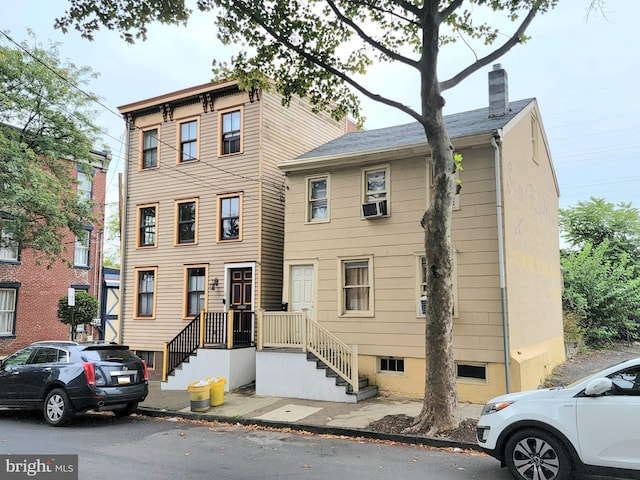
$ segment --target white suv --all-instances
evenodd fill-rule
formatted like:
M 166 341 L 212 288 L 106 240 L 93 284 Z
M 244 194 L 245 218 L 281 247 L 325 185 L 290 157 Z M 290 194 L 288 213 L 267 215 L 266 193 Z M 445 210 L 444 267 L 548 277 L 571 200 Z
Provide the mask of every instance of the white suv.
M 508 394 L 497 397 L 486 404 L 477 425 L 477 438 L 479 446 L 506 466 L 516 480 L 562 480 L 577 472 L 633 478 L 640 478 L 640 358 L 610 367 L 567 386 Z

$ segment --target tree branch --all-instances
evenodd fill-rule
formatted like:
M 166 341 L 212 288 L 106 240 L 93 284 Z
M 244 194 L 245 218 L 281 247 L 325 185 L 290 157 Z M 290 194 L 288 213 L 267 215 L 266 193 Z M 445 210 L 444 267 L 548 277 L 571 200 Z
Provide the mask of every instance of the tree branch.
M 402 111 L 420 122 L 424 121 L 418 112 L 403 104 L 389 99 L 378 94 L 373 93 L 341 71 L 321 60 L 314 55 L 305 51 L 302 47 L 295 45 L 290 42 L 289 37 L 284 37 L 280 35 L 263 20 L 263 18 L 249 9 L 245 9 L 252 21 L 253 21 L 261 27 L 276 41 L 308 61 L 334 75 L 342 80 L 370 99 L 375 101 L 398 109 Z
M 448 80 L 440 82 L 440 90 L 443 91 L 452 88 L 458 84 L 463 80 L 476 71 L 500 57 L 510 50 L 514 46 L 520 42 L 520 39 L 537 13 L 539 8 L 533 6 L 525 19 L 510 39 L 503 45 L 488 55 L 478 60 Z
M 446 8 L 439 14 L 440 20 L 441 22 L 444 18 L 445 19 L 451 15 L 456 9 L 460 7 L 464 0 L 453 0 L 450 5 Z
M 362 39 L 371 46 L 383 53 L 392 59 L 412 67 L 417 68 L 419 67 L 418 62 L 410 59 L 399 54 L 386 47 L 368 35 L 354 22 L 349 18 L 348 18 L 338 9 L 333 0 L 326 0 L 327 3 L 341 21 L 352 28 L 360 37 Z

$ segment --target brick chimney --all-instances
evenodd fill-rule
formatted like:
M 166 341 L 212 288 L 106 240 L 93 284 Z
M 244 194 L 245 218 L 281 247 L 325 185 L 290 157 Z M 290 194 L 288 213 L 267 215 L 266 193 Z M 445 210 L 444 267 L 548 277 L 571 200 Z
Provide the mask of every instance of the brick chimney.
M 489 72 L 488 76 L 489 82 L 489 118 L 503 116 L 509 112 L 508 85 L 508 78 L 506 70 L 505 71 L 499 63 L 493 65 L 493 70 Z

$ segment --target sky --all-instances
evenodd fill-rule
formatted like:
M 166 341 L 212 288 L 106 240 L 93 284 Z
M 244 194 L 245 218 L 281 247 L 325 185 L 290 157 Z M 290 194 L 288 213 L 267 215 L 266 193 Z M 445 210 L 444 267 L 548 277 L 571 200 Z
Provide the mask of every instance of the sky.
M 640 110 L 640 67 L 639 42 L 635 34 L 640 16 L 640 0 L 606 0 L 605 13 L 585 15 L 590 0 L 561 0 L 556 10 L 535 19 L 526 34 L 532 38 L 523 45 L 518 45 L 497 61 L 508 71 L 510 101 L 535 97 L 538 101 L 560 189 L 560 207 L 569 208 L 594 196 L 616 204 L 624 202 L 640 208 Z M 28 39 L 28 30 L 32 30 L 40 43 L 59 42 L 60 55 L 78 66 L 89 66 L 99 75 L 86 89 L 102 97 L 98 122 L 103 130 L 102 139 L 112 148 L 113 156 L 107 179 L 108 193 L 107 202 L 113 206 L 117 200 L 117 184 L 124 160 L 124 122 L 117 112 L 118 106 L 207 82 L 211 79 L 212 59 L 228 60 L 237 48 L 222 46 L 216 38 L 213 13 L 195 13 L 186 27 L 155 24 L 150 27 L 147 41 L 128 46 L 116 32 L 102 31 L 97 33 L 93 42 L 83 39 L 74 31 L 65 34 L 53 28 L 54 19 L 63 14 L 68 5 L 67 0 L 0 0 L 0 29 L 18 42 Z M 375 65 L 364 80 L 369 89 L 391 97 L 413 108 L 419 108 L 418 76 L 395 66 Z M 487 74 L 492 69 L 490 64 L 443 94 L 446 101 L 445 115 L 488 106 Z M 372 129 L 412 122 L 413 118 L 395 109 L 363 98 L 362 106 L 366 119 L 365 128 Z M 439 80 L 447 79 L 474 61 L 474 52 L 461 43 L 440 53 Z M 504 19 L 499 25 L 510 26 Z

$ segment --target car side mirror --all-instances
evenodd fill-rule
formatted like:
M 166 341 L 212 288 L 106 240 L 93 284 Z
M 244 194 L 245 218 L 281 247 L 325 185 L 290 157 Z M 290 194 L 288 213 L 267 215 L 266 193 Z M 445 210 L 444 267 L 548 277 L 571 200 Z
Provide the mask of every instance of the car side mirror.
M 611 379 L 604 377 L 600 378 L 597 378 L 588 383 L 587 387 L 585 389 L 584 394 L 587 396 L 599 396 L 612 389 L 613 383 Z

